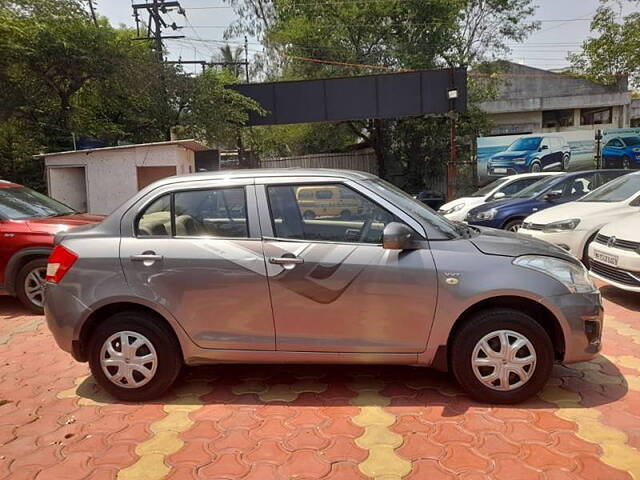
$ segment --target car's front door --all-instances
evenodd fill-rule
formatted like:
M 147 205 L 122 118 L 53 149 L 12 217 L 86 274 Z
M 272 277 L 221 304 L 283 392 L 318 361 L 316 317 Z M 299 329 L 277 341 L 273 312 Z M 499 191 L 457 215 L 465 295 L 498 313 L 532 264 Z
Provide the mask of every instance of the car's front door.
M 204 348 L 258 350 L 275 350 L 275 338 L 264 258 L 257 217 L 252 181 L 235 181 L 195 188 L 187 188 L 166 193 L 151 199 L 141 207 L 135 221 L 135 229 L 132 235 L 123 235 L 121 242 L 121 261 L 132 295 L 163 306 L 171 313 L 197 345 Z
M 323 185 L 298 182 L 285 184 L 265 181 L 265 185 L 256 185 L 267 267 L 276 331 L 276 348 L 282 351 L 411 353 L 424 351 L 434 314 L 437 295 L 437 275 L 431 252 L 428 248 L 408 251 L 386 250 L 381 245 L 383 227 L 391 221 L 408 223 L 406 215 L 387 204 L 385 208 L 372 199 L 377 196 L 358 189 L 356 184 L 330 183 L 341 192 L 338 198 L 356 199 L 361 211 L 347 219 L 340 215 L 341 208 L 334 208 L 335 213 L 309 218 L 304 216 L 304 206 L 298 202 L 297 190 L 302 187 Z

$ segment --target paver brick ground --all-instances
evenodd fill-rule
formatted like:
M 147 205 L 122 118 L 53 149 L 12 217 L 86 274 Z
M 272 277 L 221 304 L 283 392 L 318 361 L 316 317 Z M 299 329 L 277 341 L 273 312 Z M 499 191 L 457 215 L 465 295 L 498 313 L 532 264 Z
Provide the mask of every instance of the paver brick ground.
M 554 367 L 552 379 L 538 397 L 517 406 L 486 405 L 470 401 L 447 375 L 423 368 L 366 366 L 289 366 L 227 365 L 186 369 L 176 387 L 160 401 L 129 405 L 112 399 L 96 386 L 86 364 L 79 364 L 57 348 L 41 317 L 28 315 L 13 298 L 0 297 L 0 479 L 245 479 L 509 479 L 607 479 L 640 479 L 640 296 L 603 286 L 606 310 L 603 354 L 590 363 Z

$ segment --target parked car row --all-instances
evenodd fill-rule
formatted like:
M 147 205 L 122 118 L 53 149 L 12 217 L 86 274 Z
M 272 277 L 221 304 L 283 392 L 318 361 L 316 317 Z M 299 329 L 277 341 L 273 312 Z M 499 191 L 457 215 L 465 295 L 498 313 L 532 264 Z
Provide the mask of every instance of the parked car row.
M 517 175 L 504 178 L 500 184 L 491 184 L 490 195 L 480 198 L 480 205 L 469 210 L 464 218 L 465 222 L 472 225 L 499 228 L 552 243 L 571 253 L 589 267 L 593 276 L 623 289 L 640 292 L 640 172 L 634 173 L 624 169 L 580 172 L 548 176 L 517 192 L 496 201 L 494 192 L 503 185 L 515 185 L 531 176 Z M 458 220 L 457 213 L 467 208 L 455 206 L 469 203 L 468 197 L 451 202 L 440 211 L 444 216 Z

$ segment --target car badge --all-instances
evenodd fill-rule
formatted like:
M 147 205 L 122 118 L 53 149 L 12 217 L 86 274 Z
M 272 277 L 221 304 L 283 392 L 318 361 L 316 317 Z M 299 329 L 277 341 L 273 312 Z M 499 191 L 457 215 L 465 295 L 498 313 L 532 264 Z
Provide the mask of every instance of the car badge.
M 448 285 L 457 285 L 459 282 L 460 273 L 445 273 L 443 274 L 447 277 L 445 281 Z
M 613 248 L 616 244 L 617 239 L 615 238 L 617 237 L 613 236 L 608 239 L 607 244 L 608 247 Z

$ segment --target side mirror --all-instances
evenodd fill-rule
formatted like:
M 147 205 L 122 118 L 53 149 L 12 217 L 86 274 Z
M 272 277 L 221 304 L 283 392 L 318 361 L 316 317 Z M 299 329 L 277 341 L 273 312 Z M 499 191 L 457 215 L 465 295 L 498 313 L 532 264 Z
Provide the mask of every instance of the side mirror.
M 548 145 L 543 145 L 540 147 L 540 151 L 549 149 Z
M 406 224 L 395 222 L 391 222 L 383 229 L 383 248 L 393 250 L 404 250 L 413 248 L 413 232 Z
M 561 197 L 562 193 L 561 191 L 551 191 L 545 195 L 543 199 L 546 201 L 552 201 L 557 199 Z
M 498 192 L 494 194 L 492 199 L 495 200 L 497 200 L 502 199 L 506 197 L 506 194 L 503 192 Z

